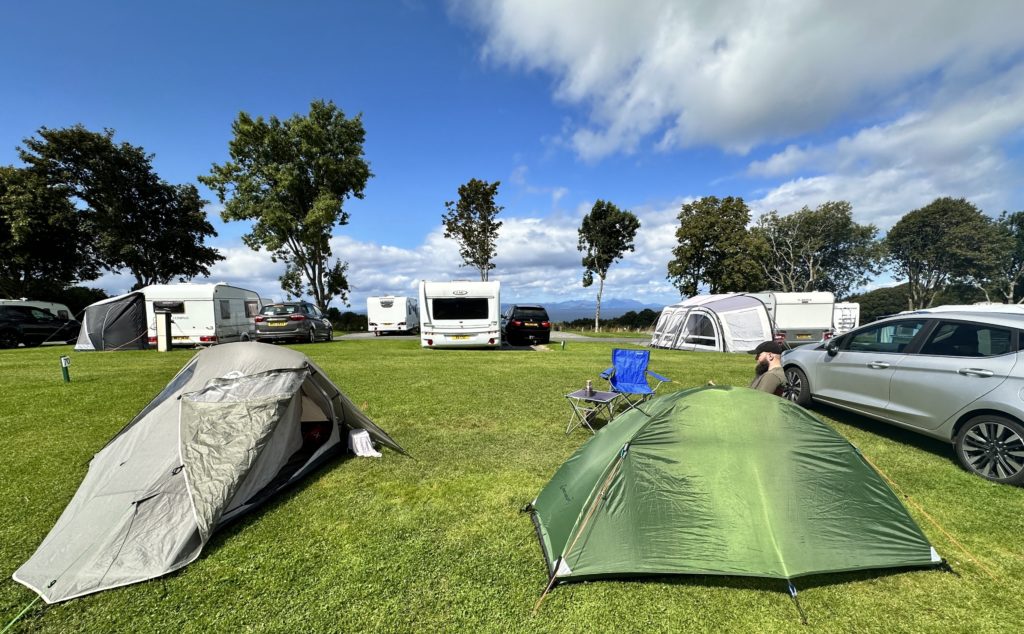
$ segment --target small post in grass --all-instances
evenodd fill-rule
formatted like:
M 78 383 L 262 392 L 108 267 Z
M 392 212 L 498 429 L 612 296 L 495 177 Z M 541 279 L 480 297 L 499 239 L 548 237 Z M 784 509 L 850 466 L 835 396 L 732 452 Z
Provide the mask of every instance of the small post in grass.
M 65 355 L 60 357 L 60 362 L 63 378 L 64 383 L 70 383 L 69 367 L 71 363 L 71 358 Z

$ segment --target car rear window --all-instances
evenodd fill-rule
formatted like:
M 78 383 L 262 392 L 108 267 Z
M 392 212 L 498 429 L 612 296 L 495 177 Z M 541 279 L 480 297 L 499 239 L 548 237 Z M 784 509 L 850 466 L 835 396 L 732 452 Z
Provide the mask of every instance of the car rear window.
M 526 321 L 548 321 L 548 316 L 546 312 L 543 308 L 517 308 L 514 312 L 513 318 Z
M 270 305 L 263 307 L 261 314 L 266 316 L 289 315 L 299 312 L 299 306 L 294 304 L 290 305 Z

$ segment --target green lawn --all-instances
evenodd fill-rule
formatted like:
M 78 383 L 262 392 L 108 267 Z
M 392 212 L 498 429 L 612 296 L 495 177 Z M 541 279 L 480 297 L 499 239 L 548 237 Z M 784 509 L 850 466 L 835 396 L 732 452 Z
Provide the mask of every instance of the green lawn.
M 346 393 L 413 455 L 412 459 L 387 451 L 382 459 L 337 460 L 263 509 L 218 534 L 198 561 L 171 576 L 47 607 L 38 602 L 12 630 L 53 632 L 398 631 L 805 631 L 782 583 L 769 580 L 694 576 L 638 581 L 605 581 L 557 586 L 534 617 L 531 612 L 548 579 L 531 521 L 520 511 L 587 436 L 583 430 L 564 436 L 568 407 L 562 394 L 581 386 L 608 365 L 612 342 L 574 342 L 546 351 L 426 351 L 414 341 L 371 339 L 300 346 Z M 818 410 L 944 529 L 937 528 L 912 504 L 909 509 L 938 550 L 950 560 L 958 575 L 936 570 L 847 574 L 799 580 L 800 599 L 813 629 L 824 631 L 1012 631 L 1019 627 L 1024 591 L 1022 546 L 1024 489 L 992 485 L 957 468 L 948 446 L 832 410 Z M 64 346 L 0 351 L 0 575 L 0 628 L 36 596 L 9 578 L 45 536 L 83 478 L 90 457 L 163 387 L 193 352 L 74 353 Z M 752 369 L 750 356 L 654 350 L 651 368 L 676 379 L 669 391 L 704 383 L 747 384 Z M 62 384 L 58 356 L 71 355 L 71 384 Z M 981 561 L 972 562 L 952 537 Z

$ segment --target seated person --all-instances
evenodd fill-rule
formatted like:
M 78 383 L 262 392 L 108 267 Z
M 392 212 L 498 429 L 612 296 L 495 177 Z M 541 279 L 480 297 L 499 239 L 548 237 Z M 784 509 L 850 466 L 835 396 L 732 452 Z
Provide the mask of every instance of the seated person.
M 782 344 L 772 341 L 765 341 L 758 345 L 751 353 L 755 355 L 756 362 L 755 377 L 748 387 L 781 396 L 788 381 L 781 363 L 781 357 L 783 350 Z

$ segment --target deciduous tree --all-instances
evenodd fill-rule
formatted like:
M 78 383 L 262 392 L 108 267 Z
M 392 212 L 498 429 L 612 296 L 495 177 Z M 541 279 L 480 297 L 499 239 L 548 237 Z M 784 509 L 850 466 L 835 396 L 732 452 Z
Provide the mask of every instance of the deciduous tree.
M 599 329 L 601 300 L 605 281 L 610 266 L 621 258 L 628 251 L 633 251 L 635 237 L 640 225 L 639 219 L 629 211 L 619 209 L 616 205 L 599 199 L 592 208 L 591 212 L 584 217 L 578 232 L 578 250 L 584 253 L 582 264 L 584 268 L 583 287 L 592 286 L 595 273 L 600 280 L 598 289 L 594 325 L 595 331 Z
M 110 270 L 127 269 L 136 279 L 135 288 L 155 283 L 165 283 L 177 278 L 184 280 L 200 275 L 209 275 L 209 266 L 223 258 L 218 251 L 204 244 L 205 239 L 216 234 L 203 209 L 206 203 L 193 185 L 172 185 L 159 178 L 153 169 L 151 154 L 126 142 L 114 143 L 114 130 L 94 132 L 77 125 L 62 129 L 40 128 L 37 137 L 27 138 L 18 153 L 33 176 L 81 201 L 87 209 L 81 211 L 84 227 L 91 234 L 98 259 Z
M 763 284 L 760 268 L 755 258 L 747 228 L 751 213 L 742 198 L 708 196 L 683 205 L 678 217 L 680 224 L 676 231 L 677 245 L 673 250 L 673 258 L 668 265 L 668 278 L 679 290 L 682 296 L 697 295 L 701 286 L 707 286 L 711 293 L 760 290 Z
M 983 279 L 997 262 L 1000 251 L 1006 248 L 1005 237 L 1000 235 L 993 221 L 967 200 L 944 197 L 905 215 L 889 230 L 885 242 L 897 279 L 906 279 L 908 283 L 908 309 L 931 307 L 937 293 L 950 282 L 961 281 L 972 278 Z
M 295 296 L 309 295 L 323 311 L 336 296 L 346 303 L 348 295 L 347 264 L 337 258 L 332 265 L 330 241 L 334 227 L 347 224 L 350 217 L 343 204 L 351 197 L 363 198 L 366 183 L 372 175 L 363 150 L 365 132 L 360 114 L 349 118 L 333 102 L 313 101 L 307 115 L 295 115 L 283 121 L 274 116 L 265 119 L 240 112 L 232 127 L 233 137 L 229 144 L 230 161 L 212 167 L 210 174 L 199 179 L 215 192 L 225 208 L 221 215 L 225 221 L 252 221 L 252 229 L 242 240 L 253 250 L 266 249 L 275 261 L 285 262 L 286 269 L 280 280 L 284 291 Z
M 498 229 L 502 226 L 502 222 L 494 220 L 504 207 L 496 205 L 495 200 L 500 181 L 492 183 L 474 178 L 458 188 L 459 200 L 444 202 L 447 212 L 441 217 L 445 228 L 444 237 L 456 239 L 464 266 L 475 268 L 479 272 L 481 281 L 488 281 L 489 271 L 496 268 L 492 261 L 496 254 L 496 244 Z
M 805 207 L 794 213 L 782 216 L 775 211 L 762 215 L 751 232 L 757 245 L 758 261 L 769 288 L 785 292 L 829 291 L 841 297 L 869 282 L 880 270 L 881 248 L 876 240 L 877 228 L 871 224 L 862 225 L 853 221 L 851 205 L 843 200 L 823 203 L 815 209 Z
M 28 170 L 12 167 L 0 167 L 0 295 L 7 297 L 26 297 L 52 300 L 58 292 L 75 282 L 95 279 L 100 274 L 100 264 L 94 251 L 92 238 L 85 228 L 85 216 L 77 211 L 65 187 L 51 186 Z

